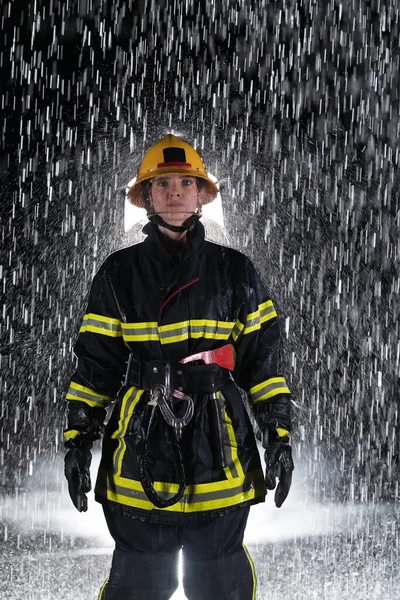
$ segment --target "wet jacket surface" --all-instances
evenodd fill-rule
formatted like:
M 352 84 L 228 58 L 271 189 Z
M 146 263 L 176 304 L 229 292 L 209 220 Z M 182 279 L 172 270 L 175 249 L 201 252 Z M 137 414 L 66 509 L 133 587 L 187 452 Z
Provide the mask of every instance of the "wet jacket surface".
M 148 237 L 142 242 L 109 255 L 92 282 L 87 309 L 75 348 L 78 364 L 69 387 L 67 399 L 82 402 L 94 407 L 112 408 L 103 439 L 102 456 L 95 488 L 95 499 L 127 515 L 170 521 L 180 515 L 213 514 L 263 500 L 266 490 L 254 434 L 238 385 L 246 392 L 256 414 L 268 411 L 275 401 L 290 403 L 290 393 L 284 378 L 278 371 L 279 326 L 274 306 L 251 262 L 240 252 L 206 241 L 202 224 L 198 223 L 188 235 L 188 240 L 180 254 L 171 257 L 156 226 L 149 223 L 144 230 Z M 149 400 L 149 391 L 130 385 L 122 386 L 129 352 L 142 361 L 162 360 L 177 361 L 194 353 L 221 347 L 227 343 L 234 344 L 236 351 L 236 368 L 218 393 L 225 467 L 219 463 L 211 422 L 209 396 L 203 393 L 194 395 L 194 416 L 184 432 L 181 442 L 187 486 L 182 501 L 164 509 L 157 509 L 148 499 L 141 484 L 138 471 L 136 443 L 144 409 Z M 156 490 L 167 497 L 177 492 L 176 465 L 163 419 L 158 410 L 149 434 L 148 466 Z M 289 429 L 291 423 L 279 423 Z

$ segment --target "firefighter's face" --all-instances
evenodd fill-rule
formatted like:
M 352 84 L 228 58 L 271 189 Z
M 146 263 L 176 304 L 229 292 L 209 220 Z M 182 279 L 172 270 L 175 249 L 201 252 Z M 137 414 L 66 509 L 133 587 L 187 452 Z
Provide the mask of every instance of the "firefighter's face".
M 167 175 L 154 178 L 151 183 L 151 195 L 154 212 L 158 214 L 169 224 L 179 226 L 196 211 L 198 203 L 198 193 L 197 189 L 196 178 L 191 176 L 177 175 Z

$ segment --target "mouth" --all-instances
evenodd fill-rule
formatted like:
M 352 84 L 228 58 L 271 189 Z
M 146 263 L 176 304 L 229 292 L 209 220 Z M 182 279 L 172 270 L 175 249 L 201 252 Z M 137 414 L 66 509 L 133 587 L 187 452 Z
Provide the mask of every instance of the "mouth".
M 167 205 L 167 209 L 168 208 L 182 207 L 186 206 L 182 203 L 177 202 L 175 203 L 171 203 Z

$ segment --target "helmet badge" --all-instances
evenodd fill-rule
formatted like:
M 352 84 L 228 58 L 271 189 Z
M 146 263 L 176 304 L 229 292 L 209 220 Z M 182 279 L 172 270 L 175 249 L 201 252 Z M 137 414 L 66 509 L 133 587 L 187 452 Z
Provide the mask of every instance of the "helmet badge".
M 163 149 L 164 162 L 157 164 L 157 168 L 168 167 L 172 166 L 191 167 L 192 165 L 186 161 L 186 156 L 184 148 L 170 147 Z

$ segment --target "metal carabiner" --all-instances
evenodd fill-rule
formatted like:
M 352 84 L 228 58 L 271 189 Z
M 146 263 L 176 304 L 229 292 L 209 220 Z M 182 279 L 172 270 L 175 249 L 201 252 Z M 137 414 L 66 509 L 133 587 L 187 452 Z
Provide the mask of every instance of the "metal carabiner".
M 161 384 L 157 384 L 151 389 L 150 394 L 150 398 L 148 402 L 149 407 L 150 406 L 154 406 L 154 407 L 159 405 L 159 399 L 163 397 L 165 393 L 165 389 L 163 385 Z

